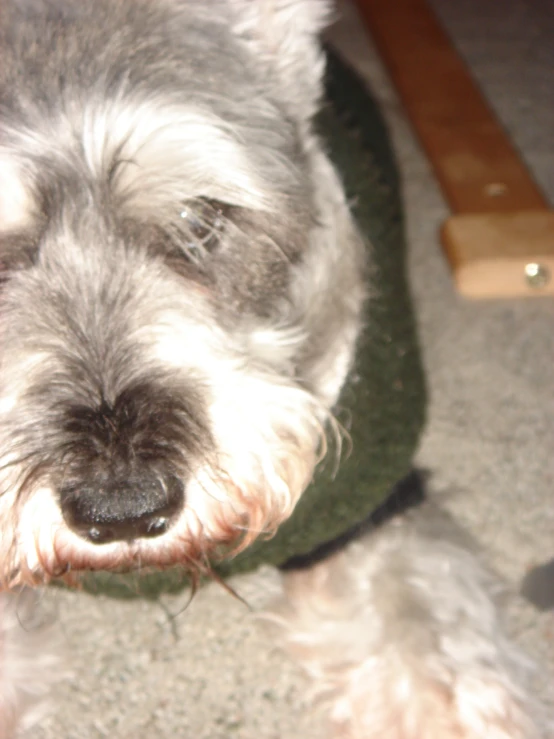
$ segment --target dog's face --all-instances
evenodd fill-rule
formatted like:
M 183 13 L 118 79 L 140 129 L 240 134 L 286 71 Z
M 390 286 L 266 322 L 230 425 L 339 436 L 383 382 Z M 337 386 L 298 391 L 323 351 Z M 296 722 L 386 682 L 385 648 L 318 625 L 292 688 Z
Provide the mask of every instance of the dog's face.
M 216 550 L 242 547 L 257 535 L 269 533 L 291 513 L 325 447 L 325 427 L 351 360 L 362 298 L 360 245 L 338 182 L 313 133 L 310 123 L 320 94 L 321 62 L 316 39 L 326 9 L 316 0 L 219 1 L 105 0 L 87 4 L 66 0 L 15 0 L 3 4 L 0 86 L 0 480 L 0 585 L 39 582 L 69 571 L 183 564 L 192 568 Z

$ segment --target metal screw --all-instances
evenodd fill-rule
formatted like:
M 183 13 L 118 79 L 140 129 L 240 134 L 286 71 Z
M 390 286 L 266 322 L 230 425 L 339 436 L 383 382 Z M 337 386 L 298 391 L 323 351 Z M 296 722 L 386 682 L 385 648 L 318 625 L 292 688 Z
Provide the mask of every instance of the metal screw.
M 535 262 L 530 262 L 525 267 L 525 277 L 529 286 L 533 288 L 541 288 L 545 286 L 550 282 L 551 276 L 550 270 L 545 265 Z

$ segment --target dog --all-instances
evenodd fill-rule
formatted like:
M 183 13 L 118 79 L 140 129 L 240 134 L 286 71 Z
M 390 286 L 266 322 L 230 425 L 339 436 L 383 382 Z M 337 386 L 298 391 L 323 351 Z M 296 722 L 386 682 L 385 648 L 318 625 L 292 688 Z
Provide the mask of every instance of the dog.
M 326 450 L 329 437 L 341 437 L 332 412 L 352 365 L 366 302 L 367 247 L 353 220 L 340 180 L 312 126 L 320 104 L 324 60 L 318 39 L 332 9 L 320 0 L 7 0 L 1 5 L 0 297 L 0 732 L 5 739 L 33 725 L 52 678 L 58 649 L 30 628 L 42 587 L 58 577 L 70 581 L 86 570 L 120 571 L 181 565 L 198 579 L 212 557 L 230 556 L 277 529 L 291 514 Z M 263 619 L 314 678 L 334 733 L 341 737 L 415 739 L 530 739 L 539 735 L 524 682 L 525 662 L 499 631 L 491 577 L 461 545 L 433 537 L 430 508 L 422 508 L 306 570 L 288 573 Z

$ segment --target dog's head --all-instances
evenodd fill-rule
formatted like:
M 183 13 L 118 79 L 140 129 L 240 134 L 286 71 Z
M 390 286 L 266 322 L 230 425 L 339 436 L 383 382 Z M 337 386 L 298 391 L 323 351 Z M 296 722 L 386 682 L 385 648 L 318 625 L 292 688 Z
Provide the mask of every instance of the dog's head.
M 103 0 L 86 4 L 47 0 L 14 1 L 3 4 L 0 145 L 0 585 L 40 582 L 69 571 L 183 564 L 192 567 L 223 547 L 238 549 L 259 534 L 269 534 L 291 513 L 325 447 L 326 424 L 350 363 L 362 299 L 360 246 L 338 180 L 320 148 L 311 123 L 319 99 L 323 63 L 316 38 L 326 15 L 326 6 L 316 0 L 180 0 Z

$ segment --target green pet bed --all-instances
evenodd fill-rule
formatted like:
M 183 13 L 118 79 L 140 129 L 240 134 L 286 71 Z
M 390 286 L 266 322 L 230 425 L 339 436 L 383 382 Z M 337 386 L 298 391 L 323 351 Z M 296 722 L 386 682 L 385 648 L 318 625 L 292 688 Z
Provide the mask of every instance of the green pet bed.
M 352 377 L 341 397 L 337 415 L 351 436 L 351 449 L 336 471 L 332 462 L 324 462 L 290 518 L 270 540 L 260 540 L 232 560 L 215 564 L 217 572 L 223 576 L 251 570 L 263 563 L 279 566 L 292 562 L 357 528 L 379 510 L 397 482 L 409 475 L 414 451 L 424 419 L 425 389 L 413 311 L 406 276 L 404 228 L 398 171 L 385 125 L 377 106 L 360 79 L 335 53 L 329 50 L 326 79 L 326 103 L 318 118 L 318 128 L 326 144 L 328 153 L 340 172 L 356 218 L 371 247 L 372 285 L 367 324 Z M 104 573 L 85 576 L 84 585 L 88 591 L 123 597 L 155 597 L 161 592 L 175 591 L 187 584 L 186 573 L 176 569 L 161 573 L 118 575 Z

